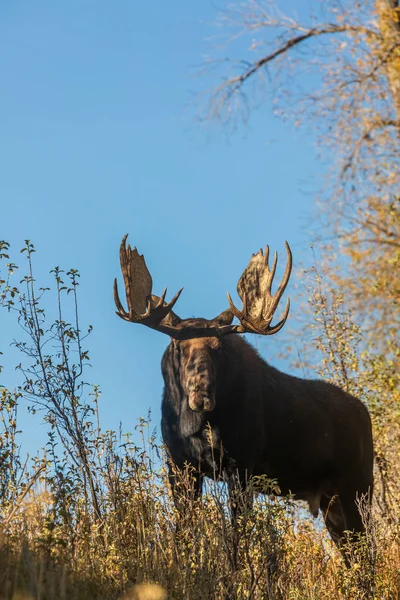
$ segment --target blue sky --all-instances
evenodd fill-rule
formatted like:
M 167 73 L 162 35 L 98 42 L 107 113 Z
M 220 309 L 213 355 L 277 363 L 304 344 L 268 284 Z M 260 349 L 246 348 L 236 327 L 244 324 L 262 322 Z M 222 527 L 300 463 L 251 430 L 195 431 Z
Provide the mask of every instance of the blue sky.
M 151 408 L 155 425 L 159 423 L 161 389 L 160 359 L 169 339 L 162 334 L 121 321 L 114 313 L 112 279 L 119 274 L 118 247 L 123 234 L 144 253 L 153 277 L 155 294 L 167 286 L 171 295 L 184 286 L 176 311 L 182 316 L 214 316 L 227 307 L 226 291 L 234 292 L 238 278 L 253 252 L 268 243 L 284 257 L 284 239 L 291 243 L 296 267 L 311 260 L 307 232 L 322 171 L 316 159 L 312 130 L 299 132 L 275 118 L 269 102 L 253 113 L 248 127 L 242 127 L 229 139 L 216 125 L 204 128 L 197 122 L 193 93 L 212 85 L 209 73 L 198 79 L 193 76 L 204 55 L 211 52 L 209 40 L 217 14 L 214 2 L 153 2 L 74 0 L 67 2 L 4 0 L 0 3 L 0 71 L 2 75 L 0 102 L 0 191 L 1 205 L 0 238 L 10 241 L 16 253 L 28 237 L 36 244 L 36 276 L 41 285 L 49 284 L 48 271 L 56 265 L 81 270 L 80 304 L 82 324 L 92 324 L 95 330 L 88 342 L 93 367 L 85 377 L 102 388 L 101 414 L 104 428 L 116 428 L 121 420 L 125 430 L 132 430 L 137 420 Z M 0 313 L 2 364 L 1 384 L 13 387 L 17 379 L 7 345 L 20 334 L 6 311 Z M 45 426 L 21 412 L 26 446 L 31 450 L 45 443 Z M 278 337 L 254 340 L 266 358 L 275 365 L 286 368 L 277 356 L 281 344 Z M 289 291 L 294 297 L 296 284 L 301 283 L 295 269 Z M 296 0 L 281 3 L 289 14 L 296 9 Z M 297 304 L 291 312 L 292 328 L 302 309 Z

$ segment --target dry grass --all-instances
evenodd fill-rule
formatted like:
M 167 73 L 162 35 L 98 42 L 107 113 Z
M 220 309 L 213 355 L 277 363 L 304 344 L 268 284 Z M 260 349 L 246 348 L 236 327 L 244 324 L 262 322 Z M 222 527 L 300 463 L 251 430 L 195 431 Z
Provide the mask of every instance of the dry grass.
M 42 482 L 41 491 L 34 489 L 29 492 L 2 534 L 0 560 L 0 599 L 118 599 L 212 599 L 233 598 L 316 600 L 376 598 L 389 600 L 400 598 L 400 554 L 398 516 L 397 523 L 389 524 L 376 508 L 368 538 L 353 549 L 353 566 L 346 570 L 340 555 L 329 539 L 321 521 L 316 522 L 306 515 L 304 508 L 289 499 L 281 500 L 259 495 L 254 512 L 243 516 L 239 532 L 237 569 L 233 567 L 234 539 L 226 506 L 226 492 L 220 484 L 211 484 L 202 502 L 190 503 L 177 533 L 175 525 L 177 517 L 168 493 L 165 467 L 155 470 L 143 449 L 136 449 L 129 462 L 136 465 L 135 472 L 114 481 L 116 487 L 105 492 L 102 523 L 97 522 L 92 511 L 72 512 L 67 518 L 57 501 L 54 483 Z M 75 496 L 71 503 L 84 502 Z M 138 586 L 143 581 L 155 584 Z M 189 476 L 181 485 L 189 485 Z

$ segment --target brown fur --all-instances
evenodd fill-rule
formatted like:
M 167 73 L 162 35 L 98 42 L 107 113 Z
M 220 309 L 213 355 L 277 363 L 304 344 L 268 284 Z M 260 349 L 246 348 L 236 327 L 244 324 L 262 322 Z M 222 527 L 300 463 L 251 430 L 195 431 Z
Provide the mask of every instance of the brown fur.
M 230 478 L 237 475 L 243 487 L 251 476 L 260 475 L 276 478 L 283 495 L 290 493 L 308 502 L 312 514 L 316 515 L 321 508 L 333 540 L 340 545 L 344 531 L 362 532 L 364 527 L 355 502 L 360 495 L 367 495 L 371 501 L 373 482 L 373 448 L 370 418 L 366 407 L 357 399 L 334 385 L 323 381 L 302 379 L 282 373 L 264 361 L 255 349 L 239 336 L 232 335 L 221 338 L 203 338 L 171 343 L 164 354 L 162 368 L 165 385 L 162 406 L 162 434 L 171 457 L 178 469 L 189 463 L 196 469 L 198 492 L 201 493 L 202 476 Z M 210 447 L 207 423 L 212 431 L 212 449 Z M 207 398 L 214 407 L 208 409 Z

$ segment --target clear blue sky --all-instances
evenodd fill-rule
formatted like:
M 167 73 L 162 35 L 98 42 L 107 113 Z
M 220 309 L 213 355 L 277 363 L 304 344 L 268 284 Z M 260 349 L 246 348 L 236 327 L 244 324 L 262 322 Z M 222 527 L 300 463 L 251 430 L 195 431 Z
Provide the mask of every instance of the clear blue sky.
M 144 253 L 153 277 L 155 294 L 167 286 L 171 295 L 181 286 L 185 288 L 176 310 L 181 316 L 214 316 L 227 306 L 226 291 L 234 292 L 240 275 L 252 253 L 268 243 L 284 257 L 284 240 L 291 242 L 296 267 L 309 258 L 309 238 L 305 235 L 321 173 L 315 154 L 312 131 L 300 134 L 274 117 L 269 102 L 254 113 L 249 124 L 229 139 L 216 127 L 203 128 L 195 121 L 195 108 L 188 108 L 195 90 L 207 88 L 211 83 L 206 74 L 200 81 L 192 76 L 210 47 L 206 39 L 215 32 L 212 25 L 217 16 L 214 2 L 160 1 L 147 2 L 92 0 L 57 2 L 46 0 L 2 0 L 0 7 L 0 71 L 2 76 L 0 100 L 0 235 L 18 251 L 27 237 L 36 244 L 36 277 L 43 286 L 49 282 L 48 271 L 56 265 L 81 271 L 80 305 L 82 322 L 95 326 L 88 345 L 94 367 L 85 376 L 102 389 L 101 415 L 104 428 L 116 428 L 121 419 L 125 430 L 132 430 L 139 416 L 152 409 L 155 425 L 159 423 L 162 385 L 160 359 L 169 339 L 161 334 L 122 321 L 113 313 L 112 280 L 119 273 L 118 248 L 123 233 Z M 33 419 L 21 414 L 29 449 L 46 443 L 40 415 Z M 9 341 L 20 334 L 5 311 L 0 313 L 0 349 L 7 354 Z M 256 341 L 264 356 L 277 366 L 286 366 L 276 358 L 280 345 L 279 336 Z M 4 356 L 1 383 L 12 387 L 16 381 L 11 359 Z M 295 0 L 283 3 L 288 12 L 297 9 Z M 294 325 L 300 309 L 294 305 L 291 318 Z M 295 269 L 289 293 L 299 280 Z

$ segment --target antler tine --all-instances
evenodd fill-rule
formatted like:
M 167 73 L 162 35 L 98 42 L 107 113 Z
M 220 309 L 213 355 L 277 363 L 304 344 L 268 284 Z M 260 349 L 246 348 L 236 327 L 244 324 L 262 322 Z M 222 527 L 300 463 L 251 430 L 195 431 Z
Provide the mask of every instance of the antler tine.
M 275 275 L 278 258 L 278 253 L 276 250 L 274 254 L 274 259 L 271 271 L 270 270 L 269 285 L 269 290 L 271 290 L 271 286 Z
M 269 269 L 269 252 L 270 250 L 269 245 L 266 245 L 265 250 L 265 264 Z M 262 254 L 263 253 L 262 249 L 260 249 L 260 253 Z
M 230 307 L 230 309 L 234 316 L 235 316 L 240 319 L 241 316 L 244 311 L 240 311 L 234 304 L 232 300 L 231 296 L 228 291 L 227 294 L 228 300 Z M 246 297 L 244 293 L 243 303 L 246 303 Z
M 164 290 L 160 298 L 158 304 L 157 302 L 157 307 L 162 306 L 164 303 L 167 291 L 167 288 L 164 288 Z M 183 287 L 181 290 L 182 291 Z
M 184 288 L 182 287 L 175 295 L 171 301 L 167 304 L 168 309 L 171 310 L 174 306 L 179 298 Z M 165 291 L 166 293 L 166 290 Z
M 114 301 L 118 310 L 116 312 L 117 315 L 121 318 L 125 320 L 129 321 L 129 313 L 126 312 L 123 306 L 119 297 L 119 296 L 117 280 L 115 277 L 114 282 Z
M 287 241 L 285 241 L 285 245 L 288 259 L 286 265 L 285 272 L 281 282 L 277 290 L 274 295 L 274 297 L 276 300 L 276 305 L 278 304 L 285 290 L 289 280 L 291 274 L 292 268 L 292 253 L 289 245 Z M 277 259 L 277 253 L 276 256 Z
M 280 322 L 274 326 L 268 329 L 268 334 L 271 335 L 277 333 L 284 325 L 286 321 L 289 314 L 290 308 L 290 298 L 288 298 L 284 312 L 283 316 Z
M 272 283 L 275 275 L 278 257 L 278 253 L 276 251 L 275 254 L 272 270 L 267 273 L 267 282 L 266 290 L 267 294 L 264 295 L 263 303 L 261 313 L 265 317 L 263 318 L 272 320 L 273 315 L 285 290 L 290 277 L 292 266 L 292 256 L 290 248 L 287 242 L 285 242 L 288 258 L 284 275 L 280 284 L 276 292 L 272 296 L 271 289 Z
M 265 285 L 265 292 L 263 296 L 263 301 L 260 310 L 260 318 L 264 315 L 268 299 L 271 295 L 271 289 L 273 280 L 275 275 L 278 257 L 278 254 L 275 250 L 273 263 L 271 271 L 269 268 L 269 263 L 268 259 L 269 255 L 269 246 L 266 246 L 265 255 L 266 256 L 265 265 L 266 280 Z
M 131 255 L 131 249 L 130 245 L 126 246 L 126 240 L 129 234 L 126 234 L 122 239 L 120 246 L 120 264 L 123 277 L 126 296 L 128 307 L 129 312 L 131 308 L 130 303 L 130 295 L 131 283 L 129 273 L 128 264 L 129 266 L 128 254 Z
M 167 288 L 165 288 L 161 297 L 154 295 L 150 298 L 149 297 L 147 308 L 148 311 L 158 309 L 162 307 L 164 311 L 168 309 L 167 315 L 171 311 L 174 306 L 179 298 L 184 288 L 182 287 L 175 295 L 169 303 L 165 303 L 165 295 L 166 297 Z M 153 299 L 156 303 L 154 307 L 152 303 Z

